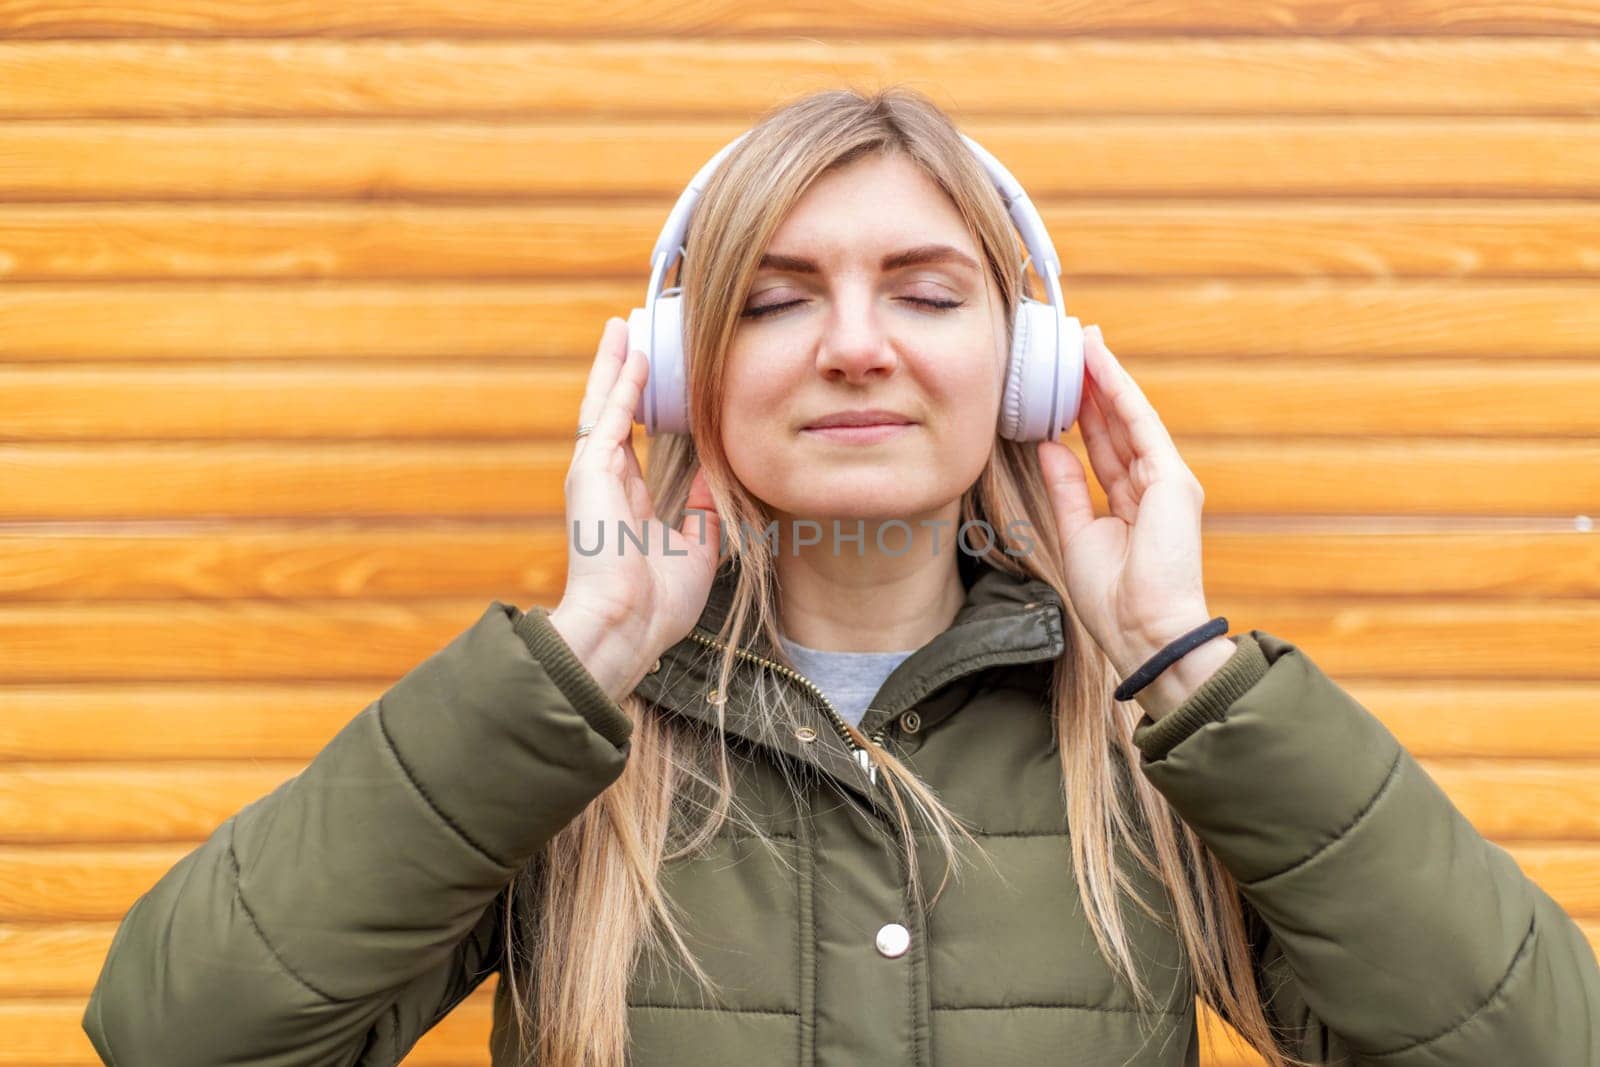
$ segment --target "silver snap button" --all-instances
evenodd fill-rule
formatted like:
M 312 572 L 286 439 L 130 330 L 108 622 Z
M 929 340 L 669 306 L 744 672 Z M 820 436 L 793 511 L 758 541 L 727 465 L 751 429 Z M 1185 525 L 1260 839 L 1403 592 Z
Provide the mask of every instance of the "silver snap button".
M 1024 609 L 1032 609 L 1038 607 L 1038 602 L 1029 602 L 1024 605 Z
M 656 673 L 661 667 L 662 663 L 661 658 L 657 657 L 647 673 Z
M 876 947 L 884 957 L 895 958 L 904 954 L 909 946 L 910 936 L 906 927 L 898 923 L 889 923 L 880 928 L 876 936 Z
M 807 726 L 803 726 L 795 729 L 795 735 L 796 739 L 804 743 L 814 742 L 817 737 L 817 733 L 814 728 Z
M 907 711 L 900 716 L 900 727 L 904 732 L 913 734 L 919 731 L 921 724 L 920 714 L 915 711 Z
M 724 704 L 727 698 L 721 694 L 717 688 L 712 688 L 706 692 L 705 698 L 708 703 L 715 704 Z

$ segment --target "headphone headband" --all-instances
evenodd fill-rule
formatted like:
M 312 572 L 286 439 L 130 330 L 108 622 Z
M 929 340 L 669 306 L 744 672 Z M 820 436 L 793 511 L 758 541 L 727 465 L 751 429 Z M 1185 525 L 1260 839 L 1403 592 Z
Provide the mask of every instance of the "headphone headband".
M 1022 237 L 1036 271 L 1045 282 L 1050 302 L 1059 308 L 1063 305 L 1060 283 L 1060 263 L 1042 218 L 1018 180 L 998 159 L 969 136 L 962 132 L 961 138 L 982 165 L 1000 194 L 1014 225 Z M 694 208 L 721 162 L 750 133 L 746 130 L 724 145 L 698 170 L 677 199 L 665 222 L 651 253 L 651 272 L 647 301 L 658 296 L 668 270 L 681 250 Z
M 1010 331 L 1011 346 L 998 422 L 1000 435 L 1017 441 L 1055 438 L 1075 421 L 1084 378 L 1081 324 L 1065 313 L 1060 280 L 1060 264 L 1041 217 L 1014 175 L 968 135 L 959 135 L 988 174 L 1047 289 L 1048 302 L 1037 301 L 1024 292 L 1016 303 Z M 683 241 L 698 202 L 723 160 L 751 131 L 745 131 L 723 146 L 694 174 L 669 213 L 651 254 L 651 273 L 644 306 L 632 309 L 628 322 L 631 342 L 645 351 L 650 361 L 647 383 L 635 407 L 634 418 L 650 432 L 688 433 L 689 400 L 687 363 L 684 350 L 684 311 L 681 288 L 662 290 L 668 271 L 684 252 Z

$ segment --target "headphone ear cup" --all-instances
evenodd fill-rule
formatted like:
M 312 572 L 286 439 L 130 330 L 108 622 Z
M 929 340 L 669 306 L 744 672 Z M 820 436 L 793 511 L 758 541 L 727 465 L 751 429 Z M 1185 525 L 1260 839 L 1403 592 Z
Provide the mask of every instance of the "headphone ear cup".
M 1005 439 L 1020 440 L 1024 421 L 1025 388 L 1023 378 L 1029 352 L 1033 320 L 1026 308 L 1031 299 L 1023 295 L 1016 310 L 1013 322 L 1012 345 L 1008 360 L 1000 413 L 1000 435 Z
M 1001 407 L 1000 436 L 1020 441 L 1055 440 L 1075 422 L 1082 391 L 1084 369 L 1082 328 L 1077 318 L 1066 316 L 1056 307 L 1024 295 L 1019 301 L 1013 327 L 1013 342 Z
M 643 424 L 649 437 L 662 433 L 688 433 L 688 400 L 686 366 L 683 345 L 682 291 L 674 290 L 658 295 L 650 308 L 634 308 L 629 315 L 629 347 L 639 349 L 646 354 L 649 372 L 634 413 L 634 421 Z
M 1053 441 L 1072 427 L 1077 420 L 1086 378 L 1085 339 L 1084 330 L 1078 318 L 1058 313 L 1062 331 L 1058 348 L 1062 363 L 1057 408 L 1058 428 L 1050 435 Z
M 626 350 L 639 349 L 645 353 L 647 362 L 650 360 L 651 348 L 647 324 L 647 312 L 645 308 L 635 308 L 630 311 L 627 322 Z M 646 411 L 650 407 L 648 394 L 653 382 L 653 373 L 648 378 L 636 402 L 633 414 L 633 422 L 648 426 Z

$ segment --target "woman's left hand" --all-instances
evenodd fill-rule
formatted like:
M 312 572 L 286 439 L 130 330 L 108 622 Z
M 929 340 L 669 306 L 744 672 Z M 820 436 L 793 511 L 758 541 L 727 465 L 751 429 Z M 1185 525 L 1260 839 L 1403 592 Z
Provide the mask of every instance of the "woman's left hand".
M 1060 532 L 1070 598 L 1077 615 L 1124 678 L 1167 644 L 1211 619 L 1202 585 L 1200 518 L 1205 493 L 1180 455 L 1166 428 L 1138 385 L 1105 346 L 1098 325 L 1085 330 L 1086 377 L 1077 420 L 1095 475 L 1106 492 L 1110 515 L 1095 518 L 1084 466 L 1073 451 L 1058 441 L 1039 442 L 1039 456 Z

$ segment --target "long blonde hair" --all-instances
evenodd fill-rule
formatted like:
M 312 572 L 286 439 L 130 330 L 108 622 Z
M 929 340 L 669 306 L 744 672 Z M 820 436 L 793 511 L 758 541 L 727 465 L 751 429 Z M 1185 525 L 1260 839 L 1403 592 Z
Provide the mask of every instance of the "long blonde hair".
M 1132 733 L 1142 709 L 1113 699 L 1117 674 L 1071 609 L 1051 503 L 1033 445 L 997 437 L 986 468 L 960 500 L 961 520 L 982 520 L 997 532 L 1023 521 L 1039 535 L 1023 555 L 1004 552 L 1012 544 L 999 534 L 985 561 L 995 568 L 1047 581 L 1064 603 L 1066 649 L 1054 664 L 1050 692 L 1076 883 L 1100 951 L 1146 1011 L 1157 1006 L 1135 963 L 1120 904 L 1127 898 L 1160 923 L 1169 913 L 1196 993 L 1274 1067 L 1300 1063 L 1273 1032 L 1255 979 L 1245 905 L 1231 876 L 1140 773 Z M 633 693 L 621 702 L 635 726 L 625 771 L 515 876 L 504 918 L 505 966 L 521 1058 L 550 1067 L 619 1067 L 625 1062 L 629 977 L 642 954 L 675 951 L 704 989 L 714 986 L 681 935 L 673 902 L 661 892 L 661 864 L 705 845 L 728 819 L 740 820 L 723 736 L 669 716 Z M 650 445 L 645 478 L 659 517 L 677 527 L 696 465 L 703 465 L 725 530 L 764 530 L 771 518 L 733 475 L 720 443 L 723 368 L 760 255 L 788 211 L 818 175 L 868 153 L 897 152 L 916 164 L 949 195 L 981 252 L 1009 314 L 1028 285 L 1016 232 L 989 177 L 945 114 L 917 90 L 894 86 L 869 95 L 850 89 L 819 91 L 768 112 L 714 174 L 695 211 L 678 280 L 684 291 L 692 435 L 659 435 Z M 944 847 L 947 873 L 958 869 L 957 835 L 983 855 L 979 843 L 902 762 L 847 722 L 852 741 L 870 753 L 896 812 L 916 906 L 924 906 L 908 802 Z M 773 566 L 763 539 L 736 538 L 739 578 L 719 639 L 727 647 L 716 666 L 719 690 L 730 692 L 738 649 L 757 631 L 780 653 Z M 1115 857 L 1124 851 L 1166 888 L 1165 908 L 1151 907 Z M 793 719 L 793 712 L 755 686 L 759 721 L 775 732 Z M 765 840 L 758 826 L 741 823 L 757 840 Z

